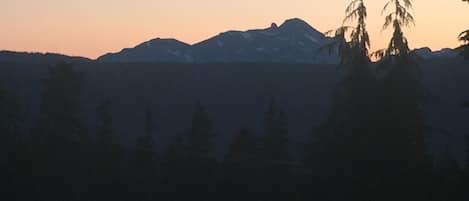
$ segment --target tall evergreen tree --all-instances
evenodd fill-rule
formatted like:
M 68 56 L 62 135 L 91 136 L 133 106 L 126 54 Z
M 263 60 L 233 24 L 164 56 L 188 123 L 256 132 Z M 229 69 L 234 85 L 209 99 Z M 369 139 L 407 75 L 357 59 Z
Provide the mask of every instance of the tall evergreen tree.
M 461 32 L 458 37 L 459 41 L 463 43 L 460 47 L 456 48 L 459 49 L 461 51 L 461 55 L 463 55 L 465 59 L 469 59 L 469 30 L 468 30 Z M 464 2 L 468 2 L 469 4 L 469 0 L 461 0 Z
M 25 153 L 24 138 L 19 134 L 21 133 L 20 129 L 22 125 L 22 119 L 21 110 L 18 98 L 16 96 L 11 90 L 7 90 L 0 80 L 0 178 L 2 178 L 0 184 L 4 197 L 14 197 L 18 199 L 22 199 L 26 196 L 21 192 L 30 190 L 27 186 L 28 180 L 27 180 L 29 164 L 25 160 Z
M 136 167 L 135 170 L 137 173 L 135 174 L 136 178 L 135 185 L 136 189 L 134 189 L 135 194 L 134 198 L 138 198 L 140 200 L 153 200 L 157 197 L 157 192 L 161 190 L 159 184 L 160 179 L 158 174 L 160 170 L 158 162 L 158 155 L 156 151 L 156 146 L 154 136 L 154 121 L 151 107 L 147 106 L 145 109 L 144 118 L 145 124 L 144 135 L 138 138 L 136 148 L 135 159 L 136 159 L 135 163 Z
M 368 50 L 370 46 L 370 38 L 366 28 L 367 9 L 365 5 L 364 0 L 353 0 L 346 9 L 346 16 L 344 22 L 357 20 L 355 28 L 352 31 L 351 36 L 350 47 L 355 50 L 360 57 L 364 57 L 368 58 Z M 364 59 L 362 58 L 356 58 L 359 59 Z
M 244 128 L 239 131 L 234 138 L 234 140 L 230 146 L 228 152 L 224 157 L 222 173 L 223 173 L 220 193 L 223 199 L 236 200 L 260 200 L 265 198 L 265 194 L 261 194 L 259 190 L 257 190 L 261 185 L 262 178 L 258 175 L 265 170 L 258 165 L 261 163 L 258 143 L 256 139 L 249 130 Z M 229 198 L 222 195 L 231 195 Z
M 356 199 L 367 200 L 367 188 L 370 178 L 369 173 L 372 167 L 368 162 L 373 160 L 372 139 L 375 133 L 371 128 L 374 122 L 375 92 L 376 81 L 370 67 L 370 60 L 368 56 L 370 40 L 366 27 L 367 9 L 363 0 L 352 0 L 345 10 L 346 16 L 341 27 L 352 27 L 345 31 L 350 32 L 350 40 L 346 41 L 344 29 L 339 29 L 344 46 L 344 51 L 340 51 L 342 61 L 339 66 L 342 73 L 334 94 L 331 112 L 317 130 L 312 131 L 316 135 L 311 143 L 307 144 L 306 165 L 313 170 L 310 174 L 317 180 L 318 195 L 324 199 L 339 200 L 348 199 L 352 200 Z M 353 26 L 345 26 L 350 22 L 354 22 Z M 337 191 L 342 193 L 332 193 Z
M 466 158 L 465 159 L 466 165 L 468 168 L 469 170 L 469 134 L 466 134 L 465 139 L 465 152 L 466 156 L 465 154 Z
M 382 177 L 383 181 L 376 181 L 378 187 L 377 196 L 391 192 L 392 186 L 400 186 L 395 189 L 398 193 L 394 193 L 389 199 L 412 200 L 426 200 L 426 179 L 430 173 L 431 164 L 427 155 L 425 141 L 426 124 L 422 109 L 423 108 L 424 90 L 422 86 L 418 66 L 410 54 L 408 42 L 403 33 L 402 28 L 415 22 L 410 10 L 412 6 L 411 0 L 391 0 L 385 4 L 383 12 L 390 8 L 394 8 L 385 18 L 384 28 L 393 26 L 393 34 L 387 49 L 383 50 L 381 54 L 383 57 L 379 64 L 380 68 L 385 70 L 378 84 L 377 97 L 376 119 L 374 125 L 377 129 L 375 152 L 377 160 L 377 174 Z
M 187 139 L 189 155 L 196 158 L 203 158 L 207 159 L 215 157 L 215 151 L 214 138 L 216 135 L 215 131 L 213 127 L 212 122 L 209 116 L 205 107 L 199 102 L 196 102 L 195 110 L 192 115 L 192 122 L 191 127 L 187 136 Z
M 263 150 L 264 148 L 264 160 L 268 163 L 289 163 L 290 159 L 288 147 L 288 124 L 286 114 L 282 111 L 277 111 L 276 101 L 274 97 L 270 97 L 267 110 L 265 113 L 264 122 L 264 128 L 265 136 Z
M 468 30 L 461 32 L 458 37 L 459 41 L 463 43 L 462 45 L 457 48 L 457 49 L 461 51 L 461 55 L 464 56 L 465 59 L 469 59 L 469 30 Z
M 384 56 L 393 56 L 404 57 L 408 56 L 410 50 L 408 46 L 408 42 L 402 31 L 402 27 L 408 26 L 409 24 L 413 24 L 415 23 L 413 15 L 411 14 L 409 10 L 412 9 L 412 0 L 390 0 L 384 5 L 383 12 L 385 12 L 390 6 L 395 9 L 389 13 L 385 18 L 385 22 L 382 29 L 385 29 L 392 25 L 394 31 L 388 47 L 384 52 Z
M 8 143 L 12 143 L 17 140 L 18 140 L 20 131 L 21 117 L 21 113 L 20 108 L 19 101 L 15 94 L 5 88 L 0 81 L 0 135 L 1 141 L 5 143 L 5 146 L 8 146 Z
M 229 150 L 224 159 L 226 161 L 238 163 L 253 163 L 257 162 L 259 156 L 256 156 L 258 152 L 259 147 L 258 147 L 256 139 L 252 135 L 248 129 L 244 128 L 243 127 L 235 137 L 233 142 L 230 146 Z
M 148 167 L 153 165 L 147 163 L 153 163 L 156 159 L 157 161 L 156 146 L 154 136 L 154 123 L 152 111 L 151 107 L 147 106 L 144 113 L 145 117 L 144 119 L 145 123 L 144 135 L 138 138 L 136 149 L 137 153 L 137 163 L 143 163 L 140 165 Z
M 121 148 L 114 134 L 113 129 L 112 106 L 112 101 L 110 98 L 106 98 L 97 106 L 96 111 L 98 115 L 96 141 L 94 159 L 95 157 L 94 166 L 94 177 L 93 181 L 94 187 L 93 191 L 96 200 L 116 200 L 115 192 L 120 190 L 118 185 L 121 180 L 122 175 L 121 174 L 122 167 L 121 166 Z
M 169 144 L 166 157 L 165 158 L 165 162 L 164 170 L 165 174 L 163 175 L 165 183 L 165 197 L 171 197 L 175 200 L 189 200 L 189 196 L 185 193 L 180 192 L 187 192 L 186 188 L 189 188 L 186 180 L 191 176 L 191 172 L 187 171 L 190 164 L 188 164 L 187 149 L 187 143 L 184 135 L 179 134 L 172 143 Z
M 292 162 L 289 151 L 288 142 L 288 123 L 286 114 L 277 108 L 277 105 L 274 97 L 270 97 L 264 119 L 264 135 L 262 139 L 263 144 L 262 149 L 261 167 L 264 170 L 260 174 L 264 183 L 261 186 L 261 191 L 267 196 L 262 199 L 275 200 L 281 200 L 288 199 L 288 197 L 292 196 L 293 184 L 291 178 L 291 170 Z
M 53 146 L 65 146 L 70 143 L 76 143 L 88 140 L 88 137 L 85 135 L 84 128 L 80 115 L 81 105 L 80 106 L 81 90 L 81 85 L 82 75 L 74 70 L 71 64 L 63 63 L 49 68 L 49 78 L 43 81 L 43 85 L 44 89 L 42 94 L 41 113 L 38 130 L 38 134 L 41 135 L 39 139 Z
M 183 179 L 179 180 L 178 191 L 175 192 L 185 192 L 181 199 L 186 200 L 191 200 L 196 197 L 202 200 L 210 200 L 214 199 L 214 192 L 216 192 L 216 178 L 217 162 L 215 156 L 215 144 L 214 139 L 216 135 L 211 119 L 205 107 L 199 102 L 197 102 L 192 117 L 191 126 L 182 140 L 183 146 L 178 147 L 184 149 L 177 152 L 183 151 L 183 157 L 181 163 L 184 167 L 177 168 L 177 170 L 183 170 L 176 173 L 184 176 Z
M 390 138 L 394 139 L 396 143 L 406 143 L 406 146 L 401 146 L 400 149 L 410 149 L 402 152 L 403 155 L 416 154 L 421 156 L 425 150 L 424 145 L 424 121 L 421 109 L 422 105 L 423 91 L 417 65 L 409 55 L 409 49 L 401 28 L 402 27 L 414 22 L 414 18 L 408 11 L 412 5 L 410 0 L 391 0 L 385 5 L 384 10 L 392 5 L 395 6 L 395 10 L 386 16 L 384 28 L 388 27 L 392 22 L 394 30 L 394 33 L 385 54 L 384 60 L 382 64 L 384 66 L 388 65 L 391 69 L 382 80 L 381 98 L 382 102 L 381 108 L 385 110 L 384 114 L 386 118 L 385 123 L 392 123 L 387 126 L 393 129 L 388 131 L 394 132 Z
M 87 179 L 89 175 L 89 168 L 84 164 L 91 164 L 86 160 L 89 158 L 86 152 L 89 141 L 88 137 L 81 119 L 81 90 L 82 74 L 75 71 L 71 64 L 62 63 L 49 68 L 49 78 L 43 81 L 43 90 L 38 127 L 35 131 L 34 138 L 34 142 L 38 144 L 35 158 L 34 159 L 37 165 L 36 169 L 42 177 L 38 180 L 37 191 L 41 193 L 44 199 L 79 199 L 86 195 L 84 192 L 87 187 Z
M 112 124 L 113 120 L 112 115 L 112 102 L 110 98 L 107 98 L 104 100 L 97 106 L 96 110 L 98 114 L 98 118 L 97 139 L 98 144 L 103 144 L 101 145 L 107 146 L 110 144 L 112 144 L 114 140 Z
M 170 143 L 168 147 L 167 155 L 166 159 L 168 163 L 180 164 L 181 163 L 187 158 L 187 151 L 188 153 L 187 146 L 187 142 L 184 140 L 187 140 L 183 137 L 185 136 L 179 135 L 175 138 L 174 142 Z M 176 165 L 179 166 L 181 165 Z

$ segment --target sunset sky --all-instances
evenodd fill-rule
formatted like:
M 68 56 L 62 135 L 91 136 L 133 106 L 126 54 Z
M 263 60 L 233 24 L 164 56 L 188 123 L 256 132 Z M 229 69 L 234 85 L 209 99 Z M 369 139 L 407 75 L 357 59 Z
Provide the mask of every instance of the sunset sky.
M 338 27 L 341 23 L 344 16 L 344 9 L 349 0 L 329 0 L 325 1 L 313 0 L 241 0 L 234 1 L 217 0 L 0 0 L 0 50 L 7 50 L 37 52 L 51 52 L 95 58 L 107 52 L 115 52 L 127 47 L 132 47 L 144 41 L 158 37 L 165 38 L 176 38 L 184 42 L 192 44 L 228 30 L 243 30 L 268 27 L 272 21 L 280 25 L 286 19 L 297 17 L 301 18 L 317 29 L 322 32 Z M 455 47 L 459 44 L 457 40 L 458 33 L 469 28 L 469 4 L 464 3 L 460 0 L 414 0 L 414 15 L 416 19 L 416 26 L 405 30 L 412 48 L 428 46 L 435 50 L 445 47 Z M 372 49 L 385 48 L 391 31 L 380 31 L 384 20 L 381 14 L 381 9 L 387 0 L 368 0 L 368 29 L 372 38 Z

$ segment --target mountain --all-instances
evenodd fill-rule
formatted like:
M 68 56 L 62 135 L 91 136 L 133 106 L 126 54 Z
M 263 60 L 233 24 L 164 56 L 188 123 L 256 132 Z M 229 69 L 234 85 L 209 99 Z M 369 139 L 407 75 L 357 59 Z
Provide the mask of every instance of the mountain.
M 102 56 L 97 59 L 101 61 L 122 62 L 189 62 L 193 61 L 193 57 L 191 54 L 191 46 L 187 44 L 174 39 L 162 39 L 158 38 L 140 44 L 133 48 L 128 48 L 124 49 L 120 52 L 116 53 L 109 53 Z
M 415 54 L 420 58 L 422 59 L 439 58 L 453 58 L 458 56 L 458 52 L 453 49 L 447 48 L 442 49 L 437 51 L 433 51 L 429 48 L 427 47 L 423 47 L 425 48 L 419 48 L 412 51 Z
M 22 52 L 4 51 L 0 51 L 0 62 L 6 62 L 35 63 L 39 62 L 40 63 L 49 63 L 54 64 L 60 62 L 67 62 L 80 63 L 92 61 L 90 59 L 82 57 L 75 57 L 52 53 L 36 53 Z
M 231 31 L 225 32 L 204 41 L 191 45 L 172 39 L 155 39 L 141 44 L 133 48 L 128 48 L 116 53 L 109 53 L 98 58 L 99 61 L 114 62 L 191 62 L 199 63 L 228 62 L 266 62 L 289 63 L 317 63 L 324 64 L 337 63 L 338 59 L 337 56 L 331 55 L 326 51 L 322 52 L 318 49 L 332 40 L 312 27 L 304 21 L 297 18 L 284 21 L 283 25 L 277 26 L 274 22 L 269 28 L 244 31 Z

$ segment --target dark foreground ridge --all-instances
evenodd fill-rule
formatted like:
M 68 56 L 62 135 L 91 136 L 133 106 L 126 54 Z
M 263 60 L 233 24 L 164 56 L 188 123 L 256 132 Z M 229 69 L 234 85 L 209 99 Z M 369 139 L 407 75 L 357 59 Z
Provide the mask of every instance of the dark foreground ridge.
M 428 157 L 419 162 L 415 170 L 404 165 L 413 163 L 401 162 L 403 145 L 397 130 L 408 128 L 395 118 L 376 113 L 370 113 L 377 124 L 368 126 L 376 135 L 389 134 L 368 145 L 361 132 L 354 132 L 344 141 L 330 141 L 322 135 L 329 132 L 324 122 L 328 122 L 338 78 L 335 65 L 245 63 L 205 64 L 132 63 L 103 62 L 52 55 L 8 53 L 9 57 L 0 57 L 0 113 L 2 197 L 18 200 L 229 200 L 346 200 L 351 197 L 369 197 L 384 201 L 391 192 L 402 200 L 440 200 L 448 197 L 452 200 L 466 200 L 468 179 L 464 164 L 467 111 L 463 106 L 467 100 L 469 64 L 461 58 L 432 58 L 420 62 L 424 86 L 431 94 L 423 108 L 428 125 L 425 133 Z M 387 111 L 404 110 L 383 97 L 392 97 L 393 101 L 405 96 L 397 92 L 389 96 L 387 90 L 372 89 L 382 97 L 374 101 L 377 108 Z M 75 65 L 57 64 L 58 59 Z M 362 159 L 370 153 L 374 160 Z M 390 87 L 381 83 L 371 86 Z M 371 147 L 374 151 L 362 152 Z

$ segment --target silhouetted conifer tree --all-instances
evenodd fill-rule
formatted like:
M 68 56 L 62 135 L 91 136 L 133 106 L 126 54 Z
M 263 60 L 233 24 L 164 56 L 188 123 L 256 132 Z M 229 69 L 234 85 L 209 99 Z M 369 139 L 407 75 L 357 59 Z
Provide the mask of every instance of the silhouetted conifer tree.
M 469 167 L 469 134 L 466 134 L 465 139 L 465 153 L 466 159 L 465 157 L 466 166 Z
M 153 115 L 151 109 L 151 107 L 147 107 L 145 110 L 145 131 L 144 135 L 138 138 L 137 143 L 136 149 L 137 159 L 137 163 L 142 163 L 138 166 L 140 166 L 148 168 L 154 167 L 153 163 L 157 160 L 156 147 L 154 136 L 154 124 Z
M 2 82 L 0 82 L 0 178 L 2 178 L 0 182 L 2 196 L 5 198 L 10 197 L 14 197 L 18 199 L 23 199 L 28 196 L 21 192 L 30 190 L 27 179 L 29 175 L 29 161 L 25 158 L 26 154 L 25 149 L 24 138 L 20 135 L 21 131 L 20 127 L 23 126 L 21 110 L 18 98 L 13 92 L 5 88 Z
M 259 147 L 257 142 L 248 129 L 242 128 L 239 132 L 235 137 L 233 142 L 230 146 L 230 148 L 224 159 L 226 162 L 243 163 L 254 163 L 259 162 Z
M 0 81 L 0 137 L 5 146 L 13 145 L 13 143 L 19 139 L 20 127 L 22 120 L 19 102 L 18 98 L 11 92 L 5 89 L 2 83 Z
M 88 140 L 81 119 L 80 114 L 81 80 L 82 75 L 74 70 L 72 64 L 60 64 L 49 68 L 49 78 L 43 81 L 44 90 L 42 95 L 41 114 L 38 131 L 42 141 L 49 143 L 54 146 L 60 146 L 65 145 L 62 143 L 74 143 Z
M 213 158 L 215 153 L 214 138 L 216 134 L 213 127 L 212 122 L 207 112 L 205 107 L 199 102 L 195 105 L 195 110 L 192 116 L 192 123 L 191 127 L 187 136 L 187 141 L 189 150 L 189 154 L 193 157 L 200 158 Z
M 167 158 L 168 162 L 167 167 L 169 178 L 165 179 L 169 182 L 168 187 L 168 194 L 178 200 L 192 200 L 196 198 L 203 200 L 213 200 L 215 196 L 217 163 L 215 156 L 215 145 L 214 139 L 216 133 L 213 127 L 212 122 L 205 107 L 200 102 L 196 102 L 194 113 L 192 115 L 191 126 L 182 136 L 178 136 L 175 142 L 170 145 Z
M 264 160 L 268 163 L 273 163 L 271 164 L 280 163 L 289 163 L 290 159 L 288 147 L 288 124 L 286 115 L 283 111 L 279 112 L 277 108 L 275 98 L 271 97 L 269 100 L 268 107 L 264 119 L 265 130 L 264 143 L 263 150 L 264 148 Z
M 391 0 L 384 6 L 383 12 L 388 8 L 394 8 L 385 18 L 384 29 L 392 25 L 394 31 L 387 49 L 381 51 L 380 56 L 383 56 L 379 68 L 384 70 L 380 76 L 377 93 L 377 117 L 375 123 L 376 128 L 380 128 L 377 132 L 375 153 L 381 158 L 377 160 L 377 175 L 381 176 L 381 181 L 376 181 L 377 197 L 393 192 L 393 195 L 385 199 L 392 200 L 425 200 L 428 190 L 425 179 L 430 175 L 431 163 L 426 153 L 425 138 L 426 125 L 422 109 L 423 105 L 424 90 L 421 84 L 419 69 L 410 53 L 408 42 L 401 28 L 415 22 L 410 10 L 413 3 L 409 0 Z
M 464 56 L 465 59 L 469 59 L 469 30 L 468 30 L 461 32 L 458 37 L 459 41 L 463 43 L 460 47 L 456 48 L 461 51 L 461 55 Z
M 107 98 L 105 100 L 100 103 L 96 109 L 96 110 L 98 114 L 98 118 L 97 139 L 98 144 L 102 144 L 104 146 L 109 146 L 114 143 L 115 139 L 113 132 L 113 128 L 112 121 L 113 123 L 112 112 L 112 103 L 111 99 Z
M 230 146 L 228 152 L 225 156 L 223 166 L 222 188 L 220 188 L 220 199 L 231 200 L 259 200 L 265 198 L 265 194 L 261 194 L 258 187 L 262 184 L 261 177 L 259 177 L 259 172 L 265 171 L 258 166 L 261 162 L 259 145 L 255 137 L 247 129 L 243 128 L 237 134 L 234 138 L 234 140 Z
M 459 165 L 457 160 L 455 160 L 450 152 L 448 145 L 445 150 L 435 162 L 434 174 L 433 179 L 431 193 L 431 200 L 461 200 L 465 200 L 464 197 L 465 191 L 468 191 L 463 186 L 463 174 L 462 170 Z
M 154 136 L 154 131 L 155 129 L 153 116 L 151 107 L 147 106 L 145 110 L 145 132 L 143 136 L 139 137 L 137 142 L 135 160 L 136 158 L 136 167 L 135 171 L 136 181 L 135 197 L 141 200 L 154 200 L 158 194 L 157 192 L 161 190 L 159 184 L 160 179 L 158 174 L 160 170 L 159 171 L 158 159 L 158 155 L 156 151 L 156 146 Z
M 187 144 L 185 141 L 184 136 L 177 136 L 174 141 L 175 142 L 170 143 L 166 160 L 171 163 L 173 162 L 175 163 L 179 163 L 187 158 Z
M 122 168 L 121 165 L 122 157 L 121 148 L 113 132 L 112 103 L 111 98 L 106 98 L 98 105 L 96 109 L 98 116 L 96 142 L 94 157 L 95 158 L 94 165 L 94 178 L 92 179 L 94 188 L 93 190 L 95 199 L 100 200 L 115 200 L 122 197 L 116 196 L 115 192 L 118 191 L 122 192 L 119 184 L 123 179 L 121 173 Z
M 288 199 L 289 196 L 292 196 L 293 184 L 291 173 L 292 159 L 291 161 L 288 144 L 288 126 L 287 117 L 285 113 L 277 108 L 276 102 L 274 97 L 270 97 L 264 119 L 264 130 L 261 165 L 265 169 L 261 174 L 264 178 L 262 179 L 264 183 L 261 188 L 265 196 L 263 199 L 276 200 L 281 200 Z M 271 192 L 270 194 L 266 192 Z
M 366 26 L 367 9 L 363 0 L 352 0 L 345 10 L 346 16 L 341 27 L 336 31 L 342 39 L 340 55 L 342 59 L 338 67 L 341 73 L 335 92 L 331 112 L 317 130 L 316 128 L 312 133 L 316 135 L 311 143 L 307 144 L 306 165 L 312 169 L 311 179 L 317 179 L 315 188 L 319 188 L 318 195 L 324 199 L 339 200 L 348 199 L 352 200 L 357 199 L 367 200 L 370 176 L 373 166 L 368 162 L 373 161 L 373 136 L 377 133 L 371 129 L 374 122 L 375 96 L 374 92 L 376 81 L 370 67 L 370 60 L 368 56 L 370 41 Z M 346 40 L 345 34 L 350 32 L 350 41 Z M 354 22 L 353 27 L 344 25 L 348 22 Z
M 188 161 L 187 152 L 188 154 L 187 146 L 187 142 L 182 134 L 177 136 L 176 136 L 175 140 L 171 143 L 169 145 L 166 158 L 165 159 L 166 162 L 164 167 L 165 173 L 163 176 L 165 192 L 164 195 L 166 197 L 171 197 L 175 200 L 190 200 L 190 197 L 186 194 L 188 186 L 186 181 L 192 173 L 191 171 L 188 171 Z
M 60 64 L 49 68 L 49 78 L 43 81 L 43 89 L 39 123 L 34 135 L 34 142 L 38 145 L 36 151 L 37 156 L 33 157 L 37 166 L 38 174 L 37 192 L 41 193 L 43 197 L 38 199 L 66 200 L 73 199 L 80 199 L 86 196 L 87 180 L 89 177 L 88 161 L 89 157 L 86 153 L 89 144 L 89 140 L 81 119 L 80 108 L 81 89 L 82 75 L 74 70 L 72 64 Z

